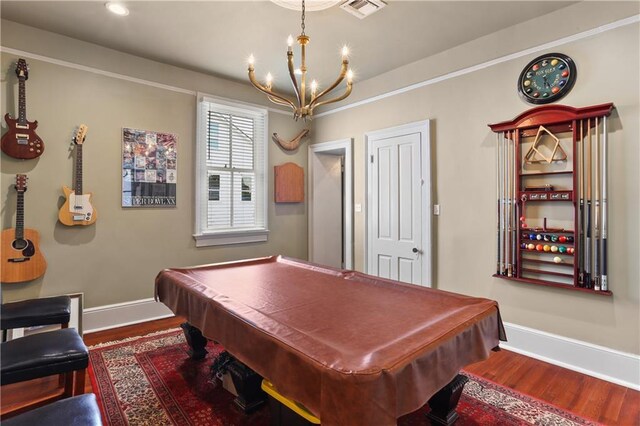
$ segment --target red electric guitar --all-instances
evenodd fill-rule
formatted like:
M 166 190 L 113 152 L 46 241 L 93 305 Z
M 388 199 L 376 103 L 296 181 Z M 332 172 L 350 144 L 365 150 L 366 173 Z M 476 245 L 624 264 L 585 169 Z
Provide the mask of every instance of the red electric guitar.
M 25 59 L 19 59 L 16 68 L 16 73 L 19 83 L 18 119 L 11 118 L 9 114 L 5 114 L 5 120 L 7 124 L 8 130 L 1 140 L 1 148 L 4 153 L 9 156 L 20 159 L 31 159 L 39 157 L 44 151 L 44 143 L 35 132 L 38 124 L 38 121 L 29 122 L 26 118 L 26 105 L 25 82 L 28 78 L 28 69 Z

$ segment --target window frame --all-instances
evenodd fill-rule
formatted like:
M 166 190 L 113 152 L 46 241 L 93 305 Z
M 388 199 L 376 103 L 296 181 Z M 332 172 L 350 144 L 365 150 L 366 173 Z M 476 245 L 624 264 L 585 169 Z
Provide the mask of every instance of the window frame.
M 196 164 L 195 185 L 196 192 L 195 197 L 195 230 L 193 236 L 196 242 L 196 247 L 236 244 L 267 241 L 269 232 L 268 225 L 268 188 L 269 184 L 268 161 L 268 109 L 257 105 L 198 93 L 196 112 L 196 151 L 195 160 Z M 203 109 L 205 102 L 219 105 L 228 111 L 236 111 L 240 114 L 249 114 L 264 119 L 263 139 L 263 161 L 256 161 L 254 152 L 254 168 L 257 174 L 260 170 L 264 175 L 262 181 L 263 188 L 259 188 L 258 179 L 255 179 L 255 192 L 257 197 L 259 190 L 263 200 L 262 210 L 264 217 L 264 226 L 251 228 L 229 228 L 217 230 L 207 230 L 203 224 L 205 208 L 209 198 L 209 188 L 206 145 L 207 139 L 207 123 L 204 119 Z

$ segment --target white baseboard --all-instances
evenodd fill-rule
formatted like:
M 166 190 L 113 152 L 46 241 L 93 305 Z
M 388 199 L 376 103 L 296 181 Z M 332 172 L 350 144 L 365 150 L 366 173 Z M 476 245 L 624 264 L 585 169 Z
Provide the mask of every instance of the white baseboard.
M 115 304 L 84 309 L 83 316 L 84 334 L 143 322 L 174 316 L 173 313 L 163 304 L 154 300 L 153 298 L 145 299 Z
M 640 391 L 640 356 L 585 342 L 510 323 L 504 323 L 508 342 L 499 344 L 502 348 L 588 375 Z
M 510 323 L 505 323 L 508 342 L 500 344 L 502 348 L 604 380 L 634 389 L 640 390 L 640 356 L 545 332 Z M 174 314 L 164 305 L 151 298 L 85 309 L 83 316 L 84 332 L 88 333 L 172 316 Z

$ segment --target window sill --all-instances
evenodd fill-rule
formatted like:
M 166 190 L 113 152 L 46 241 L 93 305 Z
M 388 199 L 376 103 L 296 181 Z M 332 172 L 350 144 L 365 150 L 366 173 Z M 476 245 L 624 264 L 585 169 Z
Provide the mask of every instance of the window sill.
M 194 234 L 193 236 L 196 241 L 196 247 L 200 247 L 224 245 L 259 242 L 265 242 L 268 238 L 269 230 L 265 229 L 252 229 L 248 230 L 239 230 L 227 231 L 211 232 L 199 234 Z

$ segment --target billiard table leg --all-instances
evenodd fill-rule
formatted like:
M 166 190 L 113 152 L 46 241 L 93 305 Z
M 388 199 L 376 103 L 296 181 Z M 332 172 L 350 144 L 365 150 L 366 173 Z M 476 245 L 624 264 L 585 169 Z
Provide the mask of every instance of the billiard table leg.
M 236 391 L 238 395 L 234 402 L 245 414 L 249 414 L 266 402 L 266 393 L 261 389 L 262 377 L 254 371 L 236 359 L 235 358 L 225 367 L 231 376 Z
M 202 335 L 201 331 L 187 322 L 181 324 L 187 343 L 191 349 L 188 352 L 189 356 L 194 360 L 199 360 L 204 359 L 207 353 L 208 353 L 205 347 L 207 343 L 207 339 Z
M 458 374 L 452 381 L 430 398 L 428 404 L 431 409 L 427 416 L 433 424 L 444 425 L 448 426 L 454 424 L 459 417 L 455 410 L 461 396 L 464 386 L 469 380 L 465 375 Z

